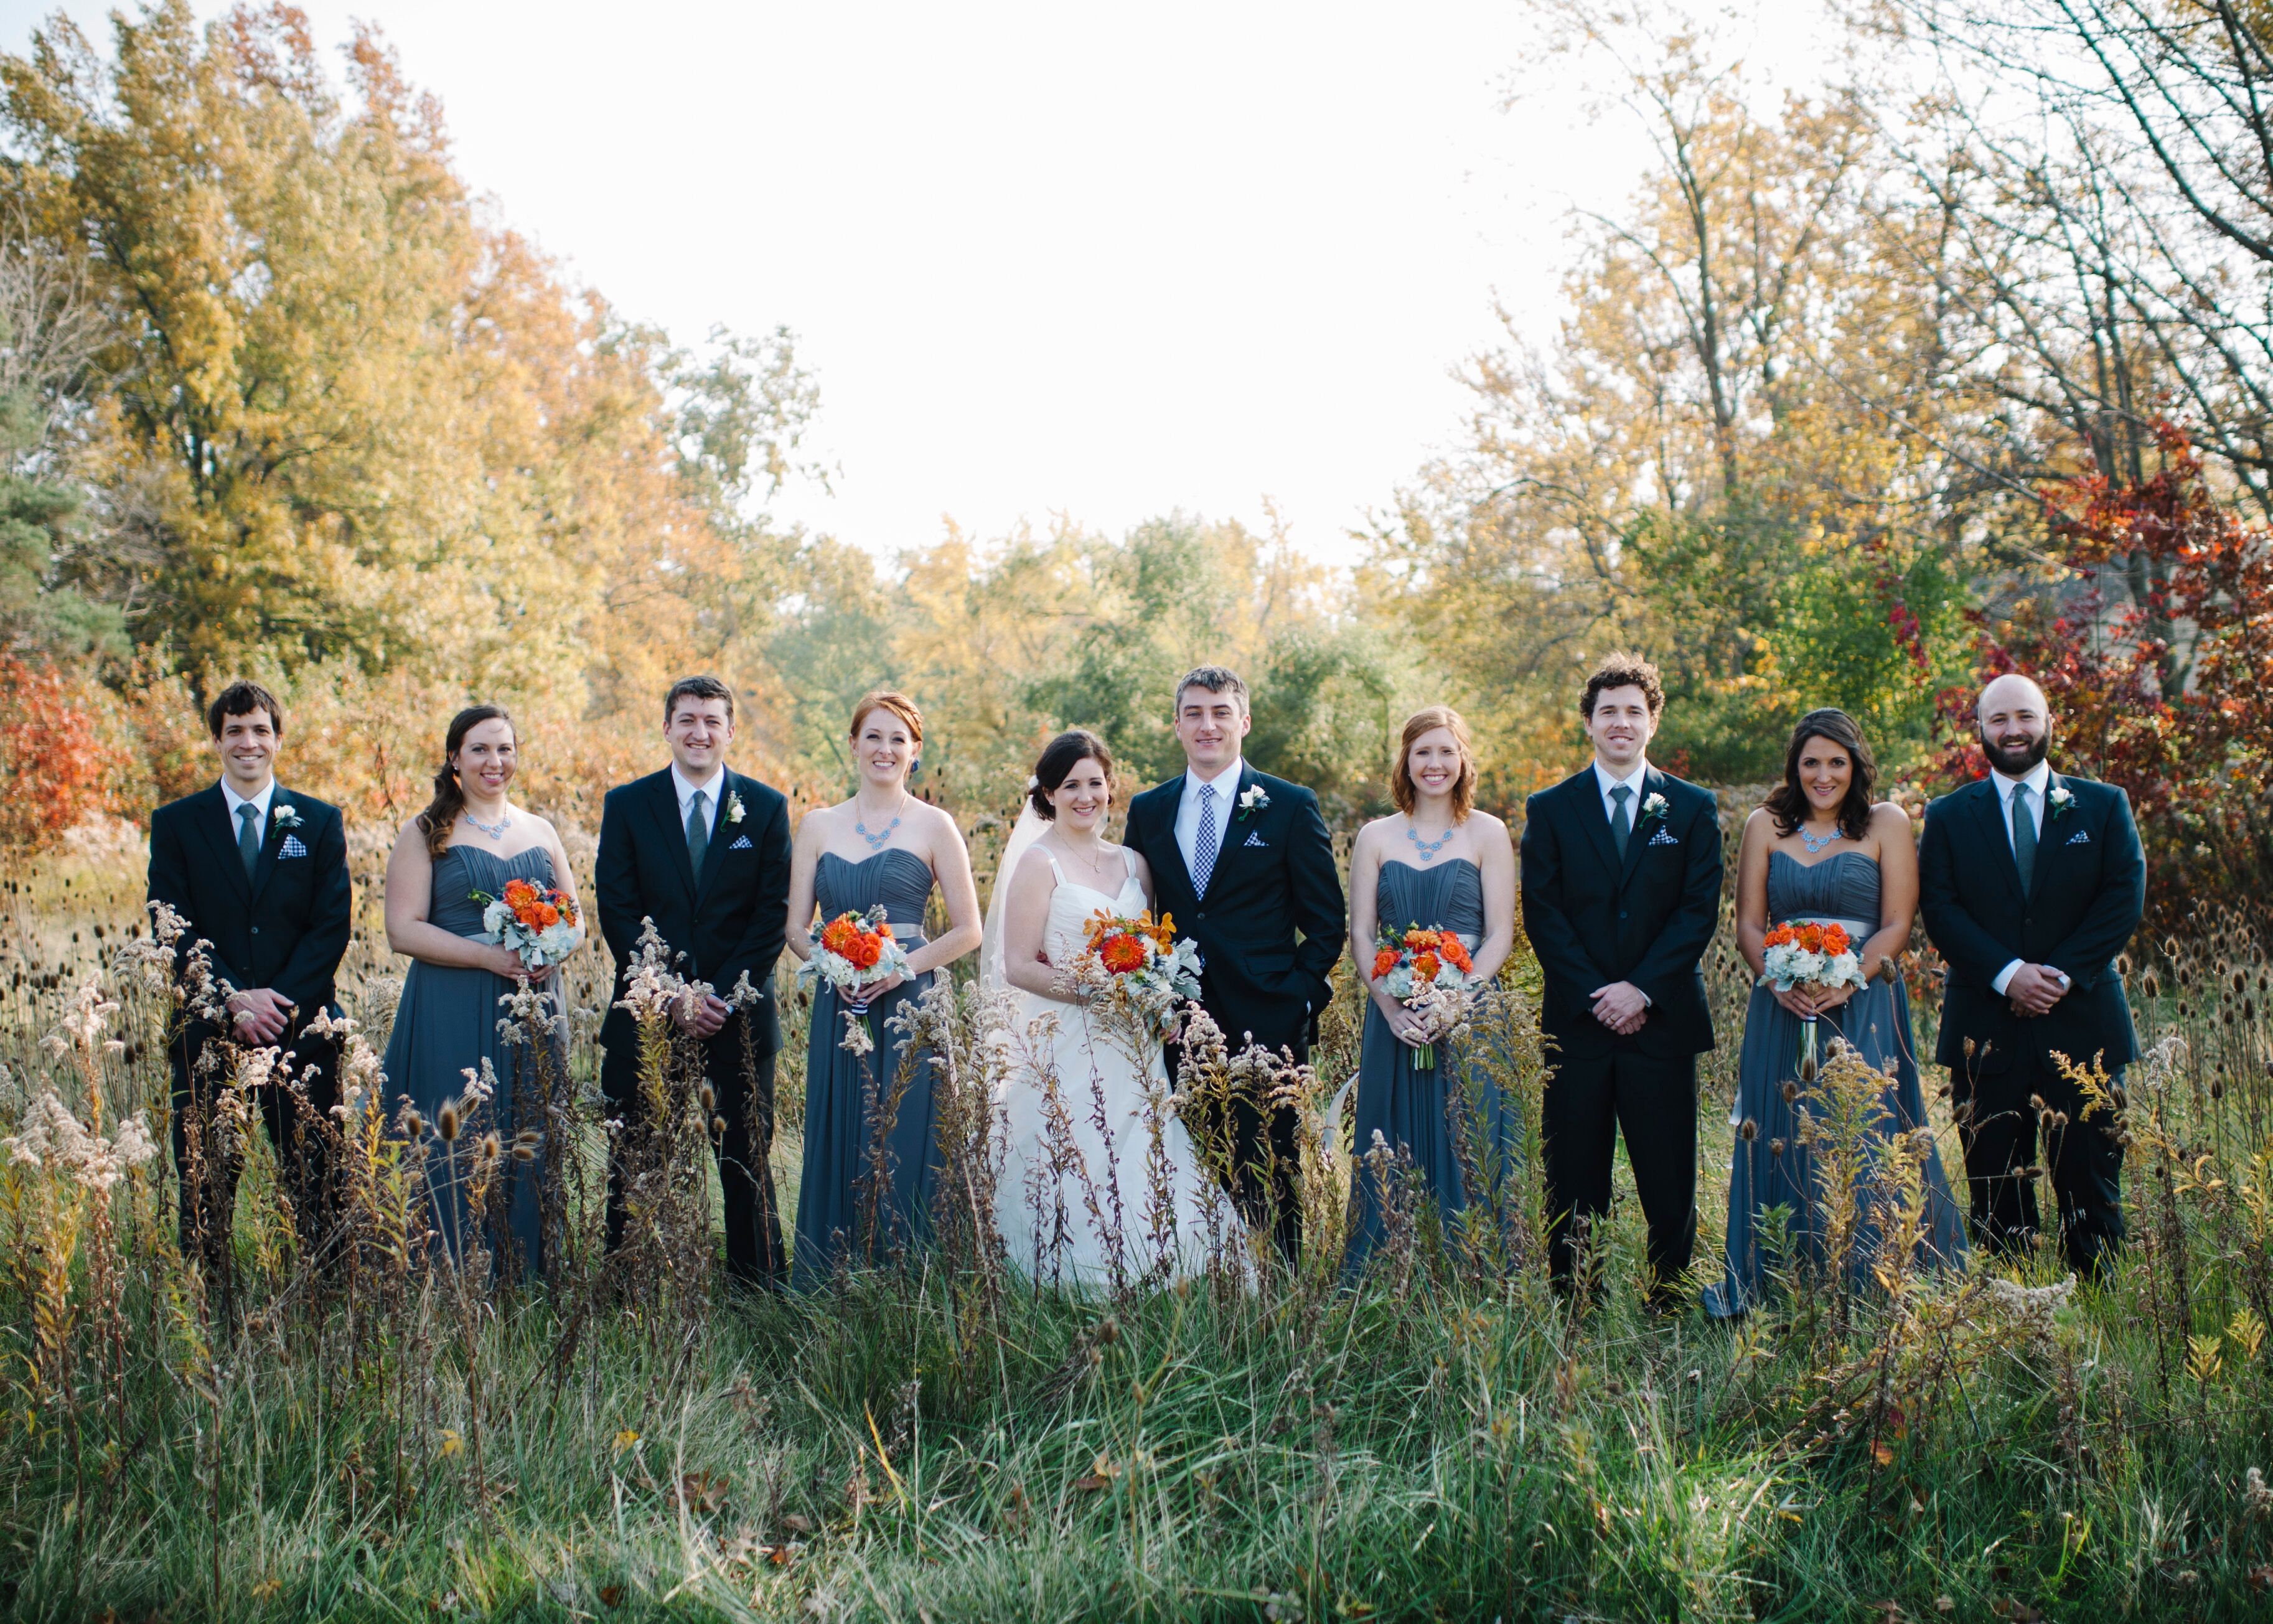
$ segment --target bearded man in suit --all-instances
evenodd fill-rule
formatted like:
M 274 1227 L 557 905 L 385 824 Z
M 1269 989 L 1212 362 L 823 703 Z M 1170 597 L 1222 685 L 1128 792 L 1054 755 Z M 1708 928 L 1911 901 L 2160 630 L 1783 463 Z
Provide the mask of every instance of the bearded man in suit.
M 1991 774 L 1931 803 L 1920 847 L 1920 905 L 1926 932 L 1949 966 L 1936 1062 L 1949 1067 L 1969 1177 L 1975 1244 L 2009 1252 L 2032 1242 L 2039 1227 L 2035 1173 L 2040 1147 L 2058 1205 L 2061 1241 L 2070 1267 L 2094 1279 L 2125 1235 L 2119 1184 L 2123 1149 L 2104 1109 L 2086 1117 L 2083 1092 L 2060 1071 L 2060 1057 L 2082 1067 L 2098 1061 L 2116 1085 L 2138 1049 L 2125 988 L 2115 963 L 2143 915 L 2146 867 L 2127 795 L 2120 788 L 2053 771 L 2049 763 L 2053 722 L 2042 688 L 2027 676 L 2008 673 L 1984 687 L 1977 706 L 1977 728 Z

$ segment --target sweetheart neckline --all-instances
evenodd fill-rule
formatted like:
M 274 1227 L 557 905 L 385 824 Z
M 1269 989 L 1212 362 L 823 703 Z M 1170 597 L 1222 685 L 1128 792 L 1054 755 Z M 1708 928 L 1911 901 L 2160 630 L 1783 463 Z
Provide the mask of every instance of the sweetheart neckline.
M 1442 872 L 1454 864 L 1464 864 L 1481 874 L 1481 865 L 1473 859 L 1464 856 L 1454 856 L 1445 860 L 1443 864 L 1422 867 L 1399 858 L 1384 858 L 1381 862 L 1381 868 L 1399 867 L 1419 874 L 1433 874 Z
M 1870 862 L 1875 867 L 1881 867 L 1875 856 L 1869 853 L 1856 849 L 1848 849 L 1810 861 L 1797 857 L 1786 850 L 1779 847 L 1771 849 L 1770 858 L 1782 857 L 1804 870 L 1828 865 L 1844 858 L 1859 858 Z
M 925 868 L 927 874 L 931 872 L 931 866 L 926 860 L 907 848 L 891 847 L 857 860 L 845 857 L 834 851 L 823 851 L 821 854 L 821 860 L 833 859 L 851 868 L 861 868 L 886 857 L 896 855 L 905 857 L 918 863 Z

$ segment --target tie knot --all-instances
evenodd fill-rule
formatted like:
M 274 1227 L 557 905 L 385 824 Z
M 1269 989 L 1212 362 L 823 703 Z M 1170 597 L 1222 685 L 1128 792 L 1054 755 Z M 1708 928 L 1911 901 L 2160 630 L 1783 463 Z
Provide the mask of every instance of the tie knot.
M 698 790 L 692 795 L 692 805 L 694 810 L 700 811 L 704 808 L 707 798 L 707 791 Z
M 1201 786 L 1201 795 L 1204 801 L 1212 801 L 1218 793 L 1216 787 L 1213 784 L 1210 783 Z
M 1613 787 L 1609 793 L 1613 800 L 1622 806 L 1632 794 L 1632 787 L 1628 785 L 1621 784 Z
M 2025 802 L 2032 793 L 2031 786 L 2024 781 L 2015 785 L 2013 793 L 2015 802 Z
M 259 808 L 257 805 L 248 802 L 239 806 L 238 812 L 240 821 L 249 825 L 259 815 Z

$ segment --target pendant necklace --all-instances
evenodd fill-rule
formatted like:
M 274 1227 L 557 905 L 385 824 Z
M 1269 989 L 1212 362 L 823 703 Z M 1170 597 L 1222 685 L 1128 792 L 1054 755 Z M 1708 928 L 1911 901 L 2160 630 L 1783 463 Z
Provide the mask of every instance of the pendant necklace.
M 866 829 L 864 822 L 856 816 L 856 831 L 868 846 L 872 853 L 881 850 L 901 823 L 901 817 L 897 811 L 880 832 L 871 834 Z M 900 805 L 904 808 L 906 798 L 904 789 Z
M 1811 854 L 1818 853 L 1843 837 L 1843 829 L 1835 826 L 1830 833 L 1819 837 L 1814 834 L 1803 823 L 1797 831 L 1804 845 Z
M 461 815 L 471 827 L 484 834 L 493 841 L 501 841 L 512 823 L 512 814 L 509 805 L 500 820 L 494 825 L 483 823 L 473 815 L 469 808 L 461 808 Z
M 1442 837 L 1432 842 L 1424 842 L 1419 835 L 1415 825 L 1409 823 L 1407 831 L 1408 838 L 1419 853 L 1420 859 L 1424 864 L 1433 860 L 1434 856 L 1451 841 L 1455 831 L 1455 826 L 1449 825 Z

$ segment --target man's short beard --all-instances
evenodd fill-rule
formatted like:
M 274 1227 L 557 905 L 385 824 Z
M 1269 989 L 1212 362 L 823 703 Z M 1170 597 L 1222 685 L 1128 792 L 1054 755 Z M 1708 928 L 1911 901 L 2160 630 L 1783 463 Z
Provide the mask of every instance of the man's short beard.
M 2047 757 L 2049 745 L 2049 731 L 2034 737 L 2028 747 L 2015 756 L 2013 753 L 2003 750 L 1984 733 L 1979 735 L 1984 752 L 1992 767 L 2007 777 L 2015 778 L 2025 777 Z

